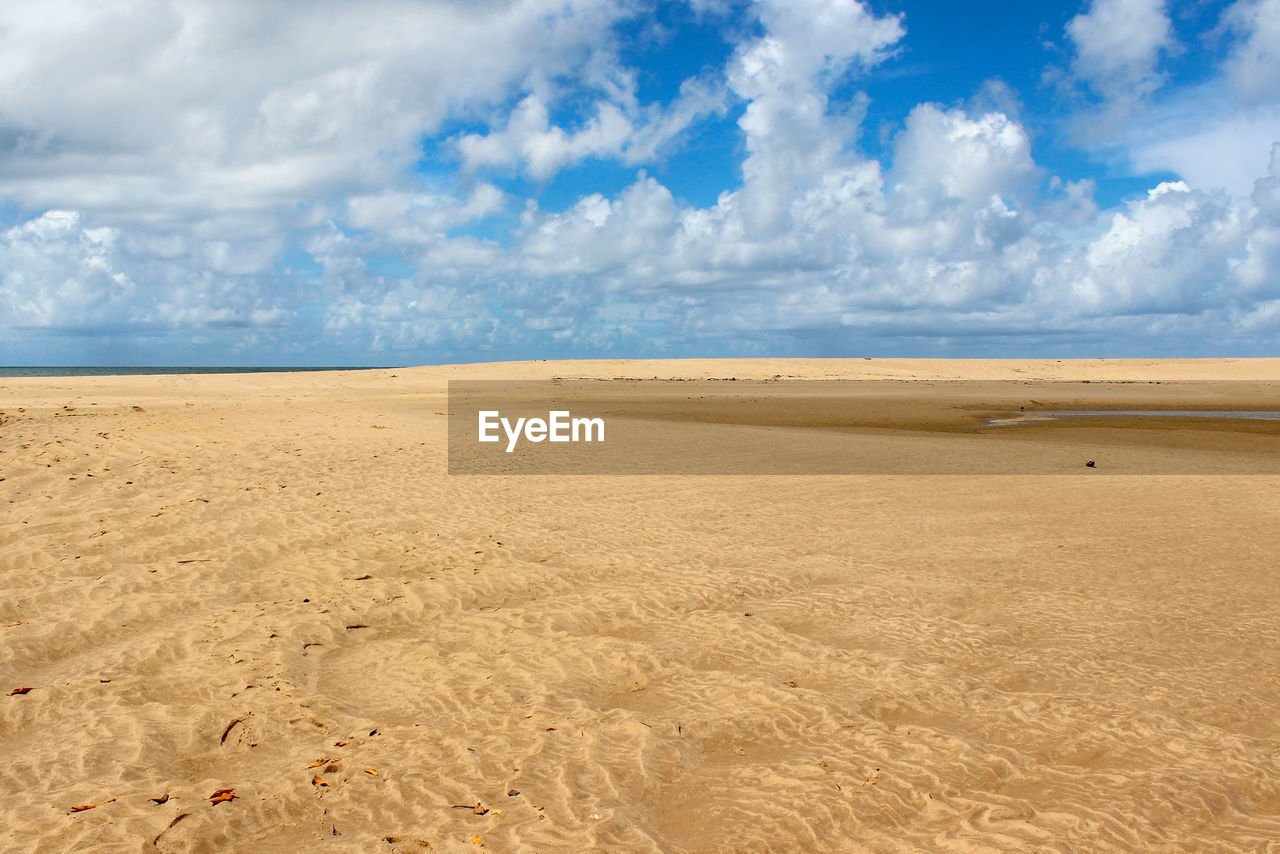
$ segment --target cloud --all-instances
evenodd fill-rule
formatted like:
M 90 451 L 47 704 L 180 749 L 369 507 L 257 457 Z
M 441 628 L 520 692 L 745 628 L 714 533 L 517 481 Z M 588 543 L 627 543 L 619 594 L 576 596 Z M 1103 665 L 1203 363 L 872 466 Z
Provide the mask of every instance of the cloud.
M 429 242 L 448 230 L 503 211 L 507 204 L 506 193 L 491 184 L 478 182 L 471 189 L 467 198 L 461 199 L 447 193 L 413 193 L 392 190 L 374 194 L 354 196 L 347 199 L 344 222 L 353 229 L 372 231 L 387 244 L 409 246 Z
M 1245 101 L 1255 103 L 1263 102 L 1276 103 L 1280 98 L 1276 83 L 1280 76 L 1280 0 L 1239 0 L 1224 15 L 1224 20 L 1230 28 L 1243 36 L 1243 40 L 1237 44 L 1225 64 L 1225 72 L 1233 87 Z
M 222 325 L 246 327 L 283 323 L 292 313 L 276 301 L 284 297 L 240 280 L 261 272 L 278 249 L 275 237 L 266 238 L 265 245 L 230 245 L 223 241 L 204 241 L 189 247 L 184 237 L 136 239 L 110 227 L 86 227 L 79 213 L 55 210 L 0 233 L 0 304 L 11 328 L 60 330 L 126 328 L 135 334 Z
M 606 102 L 598 103 L 594 115 L 583 128 L 573 133 L 549 125 L 548 107 L 537 95 L 528 95 L 510 117 L 506 126 L 501 132 L 484 135 L 472 134 L 463 137 L 457 142 L 466 167 L 472 170 L 485 166 L 511 164 L 524 161 L 531 176 L 544 181 L 565 165 L 591 155 L 619 155 L 635 130 L 631 123 L 617 106 Z
M 97 320 L 105 308 L 126 303 L 136 289 L 134 282 L 119 267 L 116 257 L 117 232 L 107 228 L 84 230 L 80 224 L 80 217 L 74 212 L 55 210 L 0 234 L 0 268 L 5 270 L 0 291 L 10 323 L 22 327 L 83 324 Z
M 514 87 L 569 76 L 604 77 L 612 63 L 592 56 L 608 50 L 610 28 L 630 11 L 621 0 L 521 0 L 468 3 L 385 0 L 359 5 L 326 1 L 302 4 L 243 0 L 158 0 L 106 5 L 85 0 L 59 0 L 44 5 L 9 4 L 0 33 L 0 193 L 28 210 L 55 207 L 107 212 L 118 218 L 194 218 L 209 212 L 258 210 L 397 184 L 418 155 L 417 142 L 448 118 L 475 114 L 506 101 Z
M 642 327 L 641 307 L 677 337 L 716 334 L 742 341 L 765 330 L 800 331 L 831 341 L 892 333 L 978 335 L 1075 333 L 1137 328 L 1145 335 L 1184 334 L 1251 316 L 1260 324 L 1257 280 L 1273 288 L 1277 232 L 1275 179 L 1259 180 L 1253 206 L 1221 191 L 1197 191 L 1178 181 L 1161 184 L 1117 211 L 1098 213 L 1090 182 L 1057 182 L 1055 195 L 1037 202 L 1032 192 L 1038 176 L 1026 130 L 1002 113 L 970 114 L 925 103 L 913 110 L 895 144 L 893 168 L 852 155 L 839 145 L 817 150 L 816 165 L 789 167 L 790 187 L 776 187 L 771 169 L 746 173 L 744 185 L 707 208 L 681 207 L 658 181 L 645 175 L 614 200 L 593 194 L 562 214 L 529 213 L 512 261 L 517 279 L 565 285 L 543 291 L 527 285 L 519 296 L 530 318 L 579 318 L 572 328 L 599 330 L 601 316 L 631 305 L 630 328 Z M 787 212 L 768 229 L 755 227 L 766 199 Z M 535 332 L 533 323 L 514 324 L 503 333 L 517 337 Z
M 905 33 L 901 16 L 876 17 L 859 0 L 760 0 L 756 11 L 772 42 L 787 46 L 786 62 L 792 74 L 809 77 L 820 71 L 841 71 L 851 63 L 867 66 L 880 62 Z
M 1241 198 L 1250 195 L 1254 180 L 1266 172 L 1271 145 L 1280 139 L 1280 92 L 1273 84 L 1280 71 L 1280 0 L 1238 0 L 1224 11 L 1215 30 L 1226 54 L 1219 64 L 1199 67 L 1201 79 L 1193 85 L 1160 89 L 1166 78 L 1158 69 L 1160 58 L 1179 51 L 1162 4 L 1146 0 L 1097 0 L 1088 13 L 1074 18 L 1068 28 L 1078 50 L 1072 70 L 1104 99 L 1101 111 L 1087 109 L 1077 117 L 1076 130 L 1098 154 L 1138 175 L 1172 172 L 1194 189 L 1224 188 Z
M 1093 0 L 1088 11 L 1076 16 L 1068 23 L 1067 33 L 1075 48 L 1076 54 L 1071 66 L 1072 73 L 1108 102 L 1124 107 L 1142 99 L 1159 87 L 1163 79 L 1157 68 L 1161 53 L 1170 49 L 1174 43 L 1171 26 L 1163 0 Z
M 1275 299 L 1280 298 L 1280 246 L 1280 142 L 1272 146 L 1268 174 L 1256 182 L 1251 198 L 1256 208 L 1247 237 L 1246 254 L 1236 271 L 1245 292 L 1263 298 Z
M 655 159 L 660 150 L 693 124 L 709 115 L 723 113 L 726 94 L 722 86 L 709 85 L 702 81 L 688 80 L 681 88 L 679 97 L 670 105 L 637 106 L 633 92 L 626 92 L 621 104 L 603 100 L 596 101 L 589 118 L 577 129 L 569 131 L 551 124 L 549 107 L 538 94 L 528 94 L 512 112 L 501 129 L 484 134 L 467 134 L 457 138 L 456 145 L 467 171 L 475 171 L 486 167 L 519 165 L 536 180 L 547 180 L 561 169 L 590 157 L 617 159 L 629 166 Z
M 1133 168 L 1142 173 L 1172 171 L 1194 187 L 1202 189 L 1223 188 L 1242 197 L 1252 192 L 1254 181 L 1266 171 L 1271 147 L 1280 137 L 1280 106 L 1257 105 L 1251 109 L 1224 110 L 1221 101 L 1203 104 L 1177 104 L 1171 109 L 1153 110 L 1143 127 L 1135 132 L 1128 156 Z
M 1228 303 L 1234 294 L 1232 270 L 1244 250 L 1247 221 L 1245 212 L 1225 194 L 1190 190 L 1184 182 L 1165 182 L 1152 189 L 1145 199 L 1134 201 L 1112 217 L 1109 228 L 1089 244 L 1071 288 L 1080 308 L 1102 314 L 1196 313 Z
M 986 204 L 994 198 L 1017 193 L 1034 177 L 1035 169 L 1030 152 L 1030 142 L 1023 128 L 1002 113 L 990 112 L 973 119 L 961 110 L 943 111 L 930 103 L 912 110 L 895 148 L 895 170 L 902 170 L 900 185 L 904 192 L 935 197 L 935 205 L 944 199 L 967 204 Z

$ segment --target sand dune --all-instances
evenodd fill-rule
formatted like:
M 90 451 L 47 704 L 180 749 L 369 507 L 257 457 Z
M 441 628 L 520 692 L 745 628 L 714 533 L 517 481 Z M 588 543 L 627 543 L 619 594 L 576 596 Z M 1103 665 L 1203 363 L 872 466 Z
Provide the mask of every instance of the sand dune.
M 1267 851 L 1280 841 L 1280 477 L 1200 473 L 1180 476 L 466 477 L 445 474 L 445 381 L 458 378 L 641 377 L 835 378 L 914 382 L 926 400 L 929 380 L 1280 381 L 1280 360 L 1112 361 L 738 360 L 722 362 L 550 362 L 338 373 L 0 380 L 0 849 L 18 851 L 677 851 Z

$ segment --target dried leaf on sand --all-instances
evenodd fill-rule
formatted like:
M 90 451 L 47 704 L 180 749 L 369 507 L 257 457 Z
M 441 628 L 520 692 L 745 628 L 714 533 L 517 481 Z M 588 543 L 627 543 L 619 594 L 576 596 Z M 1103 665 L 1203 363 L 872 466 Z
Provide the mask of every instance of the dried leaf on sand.
M 81 812 L 97 808 L 97 807 L 114 802 L 118 798 L 113 798 L 106 801 L 91 804 L 77 805 L 69 808 L 69 812 L 74 813 Z

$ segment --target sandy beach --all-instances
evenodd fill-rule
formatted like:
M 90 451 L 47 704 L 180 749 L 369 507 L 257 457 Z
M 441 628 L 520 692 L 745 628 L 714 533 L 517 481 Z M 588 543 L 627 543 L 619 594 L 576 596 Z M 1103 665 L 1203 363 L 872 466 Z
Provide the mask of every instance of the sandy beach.
M 947 381 L 1073 383 L 1069 399 L 1115 407 L 1280 408 L 1280 360 L 767 360 L 538 362 L 349 372 L 0 379 L 0 850 L 20 852 L 258 852 L 1277 851 L 1280 827 L 1280 475 L 1237 473 L 1275 457 L 1280 425 L 1182 424 L 1160 448 L 1111 431 L 1112 469 L 1083 470 L 1090 447 L 1069 448 L 1070 473 L 834 476 L 460 476 L 446 473 L 446 382 L 461 379 L 733 378 L 860 381 L 910 402 L 911 418 L 879 432 L 877 449 L 916 435 Z M 1186 474 L 1122 474 L 1128 464 L 1187 449 L 1204 451 Z M 1068 426 L 1032 426 L 1008 440 L 1030 449 L 1063 447 Z M 1197 395 L 1195 383 L 1238 383 L 1238 399 Z

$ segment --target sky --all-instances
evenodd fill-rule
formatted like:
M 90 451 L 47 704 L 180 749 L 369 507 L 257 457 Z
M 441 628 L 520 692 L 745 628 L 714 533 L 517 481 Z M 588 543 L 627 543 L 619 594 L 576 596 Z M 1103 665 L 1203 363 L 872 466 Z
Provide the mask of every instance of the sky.
M 856 0 L 376 0 L 369 2 L 266 0 L 51 0 L 0 5 L 0 365 L 399 365 L 551 358 L 794 356 L 1280 356 L 1280 0 L 1090 0 L 1079 2 Z

